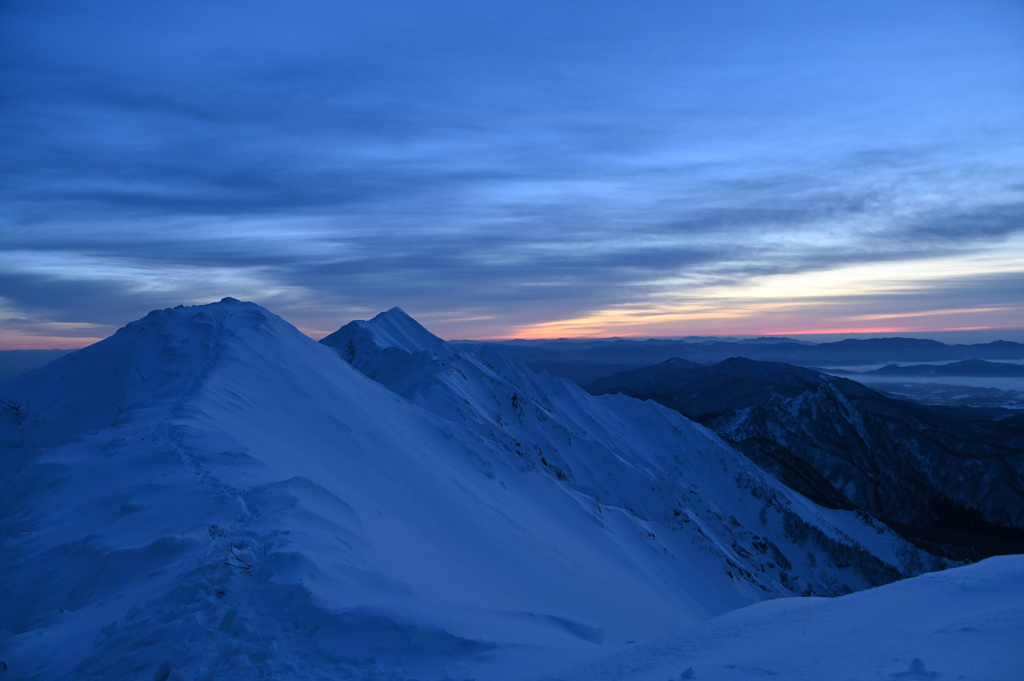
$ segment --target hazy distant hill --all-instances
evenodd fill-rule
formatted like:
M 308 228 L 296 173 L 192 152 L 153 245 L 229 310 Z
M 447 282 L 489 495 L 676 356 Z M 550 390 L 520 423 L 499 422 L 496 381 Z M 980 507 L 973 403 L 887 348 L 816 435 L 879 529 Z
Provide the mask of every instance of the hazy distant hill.
M 1002 362 L 990 362 L 982 360 L 965 360 L 941 365 L 930 365 L 924 364 L 903 366 L 892 364 L 872 371 L 864 372 L 858 375 L 870 376 L 874 375 L 887 376 L 930 377 L 1024 377 L 1024 366 Z M 856 375 L 852 372 L 846 372 L 850 375 Z
M 53 350 L 16 350 L 0 351 L 0 381 L 16 376 L 48 363 L 70 352 L 70 350 L 57 349 Z
M 865 340 L 849 339 L 832 343 L 810 344 L 788 340 L 777 342 L 763 342 L 711 340 L 696 342 L 656 339 L 645 340 L 539 341 L 526 344 L 518 342 L 486 343 L 452 342 L 454 346 L 472 350 L 488 344 L 510 357 L 524 360 L 533 370 L 542 370 L 583 383 L 629 368 L 639 368 L 663 362 L 673 357 L 704 364 L 714 363 L 733 357 L 741 357 L 761 361 L 782 362 L 802 366 L 849 366 L 895 362 L 933 362 L 967 360 L 1011 360 L 1024 359 L 1024 344 L 1002 341 L 971 345 L 949 345 L 930 340 L 906 338 L 879 338 Z

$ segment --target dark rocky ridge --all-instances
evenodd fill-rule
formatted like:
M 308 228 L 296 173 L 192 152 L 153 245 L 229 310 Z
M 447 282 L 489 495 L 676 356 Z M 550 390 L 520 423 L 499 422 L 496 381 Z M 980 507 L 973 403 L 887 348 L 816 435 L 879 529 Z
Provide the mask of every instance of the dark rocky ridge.
M 896 528 L 908 538 L 938 554 L 961 559 L 1024 551 L 1024 415 L 1007 410 L 928 406 L 889 398 L 854 381 L 791 365 L 732 358 L 708 367 L 679 359 L 593 381 L 585 387 L 594 394 L 619 393 L 657 401 L 705 425 L 792 488 L 826 506 L 860 510 Z

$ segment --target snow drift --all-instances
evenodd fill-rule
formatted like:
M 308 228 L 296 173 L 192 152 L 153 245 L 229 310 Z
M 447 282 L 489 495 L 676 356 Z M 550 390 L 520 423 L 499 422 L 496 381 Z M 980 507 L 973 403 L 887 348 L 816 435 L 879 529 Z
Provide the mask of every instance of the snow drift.
M 542 678 L 563 681 L 660 681 L 690 677 L 697 680 L 738 681 L 767 677 L 796 681 L 820 681 L 824 679 L 958 679 L 964 681 L 1018 681 L 1024 668 L 1024 568 L 1024 555 L 991 558 L 977 564 L 926 575 L 834 599 L 780 599 L 750 606 L 692 626 L 660 640 L 623 647 L 586 664 L 566 666 Z

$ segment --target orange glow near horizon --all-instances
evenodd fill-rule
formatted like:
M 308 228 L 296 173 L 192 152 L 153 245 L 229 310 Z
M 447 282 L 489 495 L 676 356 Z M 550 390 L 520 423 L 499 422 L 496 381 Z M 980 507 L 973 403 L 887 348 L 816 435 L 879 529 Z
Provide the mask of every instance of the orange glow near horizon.
M 916 295 L 927 290 L 935 281 L 944 280 L 947 286 L 959 278 L 966 280 L 994 272 L 1021 272 L 1024 262 L 1016 248 L 1005 248 L 998 252 L 986 252 L 957 260 L 949 257 L 918 261 L 859 264 L 835 269 L 754 277 L 738 285 L 695 286 L 685 280 L 661 281 L 662 292 L 639 304 L 617 306 L 587 312 L 575 317 L 520 326 L 498 336 L 504 339 L 721 336 L 751 336 L 841 334 L 918 334 L 1024 328 L 1024 306 L 1016 305 L 914 309 Z M 1003 247 L 1020 245 L 1024 253 L 1024 239 L 1013 239 Z M 907 310 L 900 310 L 899 300 L 907 295 Z M 877 312 L 868 312 L 869 307 L 882 307 Z
M 755 331 L 739 332 L 700 332 L 671 335 L 654 335 L 647 333 L 618 333 L 611 335 L 586 335 L 532 336 L 510 335 L 486 338 L 466 339 L 484 341 L 529 340 L 552 340 L 556 339 L 579 340 L 595 340 L 607 338 L 639 339 L 658 338 L 672 338 L 690 336 L 755 338 L 760 337 L 814 335 L 849 335 L 880 334 L 921 334 L 997 330 L 997 327 L 966 327 L 929 329 L 898 327 L 844 328 L 826 329 Z
M 857 334 L 885 334 L 889 333 L 906 334 L 914 333 L 918 334 L 992 330 L 996 328 L 991 326 L 978 326 L 974 327 L 964 327 L 929 329 L 902 327 L 841 328 L 835 329 L 824 329 L 791 331 L 775 331 L 770 333 L 756 334 L 744 334 L 747 335 L 775 335 L 786 336 L 809 335 L 834 335 Z
M 516 334 L 477 338 L 472 340 L 489 341 L 575 339 L 583 340 L 609 338 L 672 338 L 689 336 L 754 337 L 816 335 L 889 334 L 923 334 L 996 330 L 1006 327 L 986 326 L 966 326 L 961 327 L 926 328 L 916 327 L 845 327 L 818 329 L 803 329 L 799 330 L 783 329 L 734 331 L 734 330 L 721 331 L 691 330 L 685 333 L 662 334 L 639 331 L 624 331 L 572 335 L 567 332 L 552 332 L 558 335 L 546 335 Z
M 450 318 L 436 312 L 419 315 L 419 321 L 440 337 L 494 341 L 517 339 L 532 340 L 565 338 L 586 339 L 609 338 L 676 338 L 690 336 L 775 336 L 924 335 L 937 333 L 1024 329 L 1024 306 L 994 306 L 867 313 L 854 301 L 837 301 L 828 297 L 770 299 L 760 296 L 745 299 L 729 296 L 729 290 L 707 290 L 702 297 L 681 302 L 665 299 L 646 305 L 617 306 L 582 313 L 577 316 L 536 323 L 514 324 L 499 317 L 456 315 Z M 0 332 L 0 350 L 23 349 L 77 349 L 97 342 L 113 333 L 117 328 L 91 324 L 49 324 L 42 321 L 29 328 Z M 337 329 L 333 324 L 327 332 L 320 320 L 313 318 L 297 327 L 306 335 L 317 341 Z M 895 299 L 887 305 L 891 311 L 896 303 Z M 285 319 L 289 316 L 287 310 L 281 310 Z
M 637 338 L 668 338 L 690 336 L 722 336 L 745 337 L 778 336 L 894 334 L 902 335 L 999 330 L 1017 328 L 1004 326 L 984 325 L 944 326 L 928 327 L 921 325 L 862 326 L 838 324 L 824 328 L 788 327 L 773 328 L 755 325 L 754 320 L 746 319 L 751 325 L 722 327 L 711 325 L 699 328 L 690 327 L 666 332 L 659 323 L 658 328 L 636 328 L 633 323 L 618 325 L 605 318 L 603 325 L 591 316 L 575 320 L 561 321 L 522 327 L 511 333 L 474 335 L 472 339 L 482 341 L 566 339 Z M 13 350 L 49 350 L 54 349 L 75 350 L 98 342 L 106 337 L 33 335 L 21 333 L 0 337 L 0 351 Z M 301 326 L 300 331 L 315 341 L 333 332 Z M 695 318 L 677 319 L 675 315 L 659 314 L 653 316 L 665 323 L 667 317 L 673 317 L 673 323 L 692 322 Z M 927 315 L 910 313 L 906 315 L 886 315 L 883 317 L 921 317 Z M 700 315 L 705 321 L 715 317 Z
M 55 349 L 68 350 L 74 350 L 89 346 L 104 339 L 103 337 L 79 337 L 16 334 L 0 337 L 0 351 L 15 350 L 51 350 Z
M 976 299 L 977 307 L 967 307 L 973 298 L 955 293 L 991 276 L 1024 273 L 1024 234 L 1016 234 L 990 247 L 961 254 L 929 258 L 852 264 L 828 269 L 775 273 L 732 280 L 698 268 L 647 282 L 634 292 L 619 291 L 618 303 L 595 301 L 559 313 L 550 300 L 544 306 L 545 312 L 533 312 L 527 304 L 505 308 L 498 312 L 474 307 L 458 310 L 443 310 L 424 305 L 412 315 L 431 332 L 441 337 L 486 340 L 574 338 L 667 338 L 693 336 L 786 336 L 891 334 L 914 335 L 937 333 L 1024 329 L 1024 304 L 1003 292 Z M 0 297 L 0 349 L 74 349 L 97 342 L 117 330 L 115 326 L 84 321 L 54 322 L 5 307 Z M 255 273 L 231 284 L 251 293 L 235 292 L 237 298 L 263 303 L 311 337 L 319 340 L 353 317 L 369 318 L 378 312 L 363 305 L 338 309 L 311 305 L 301 291 L 260 285 Z M 5 318 L 18 323 L 2 329 Z
M 603 310 L 576 318 L 522 326 L 507 334 L 496 335 L 488 340 L 572 338 L 639 338 L 701 336 L 782 336 L 866 334 L 920 334 L 977 331 L 1019 328 L 1021 324 L 993 324 L 990 319 L 980 320 L 976 315 L 997 315 L 1024 319 L 1021 308 L 989 307 L 974 309 L 947 309 L 901 313 L 836 315 L 828 312 L 828 303 L 820 301 L 810 304 L 802 302 L 782 301 L 769 305 L 736 304 L 731 310 L 710 304 L 703 308 L 693 305 L 689 311 L 653 310 Z M 874 324 L 870 322 L 905 320 L 911 323 Z M 775 323 L 765 323 L 765 317 L 778 317 Z

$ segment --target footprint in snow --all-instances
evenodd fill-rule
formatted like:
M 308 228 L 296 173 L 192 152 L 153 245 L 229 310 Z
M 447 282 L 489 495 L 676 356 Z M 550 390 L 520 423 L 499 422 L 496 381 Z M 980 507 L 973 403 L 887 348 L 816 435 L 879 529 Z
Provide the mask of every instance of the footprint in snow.
M 890 674 L 891 677 L 929 678 L 934 678 L 940 675 L 936 672 L 931 672 L 927 671 L 922 660 L 916 657 L 910 664 L 907 671 Z
M 774 676 L 778 675 L 778 672 L 756 667 L 750 667 L 735 665 L 725 665 L 725 668 L 739 671 L 750 674 L 759 675 Z

